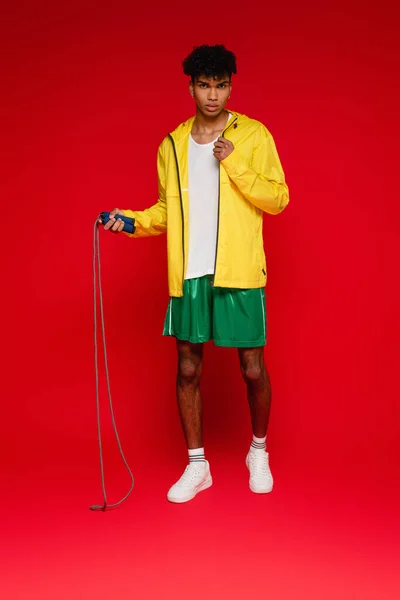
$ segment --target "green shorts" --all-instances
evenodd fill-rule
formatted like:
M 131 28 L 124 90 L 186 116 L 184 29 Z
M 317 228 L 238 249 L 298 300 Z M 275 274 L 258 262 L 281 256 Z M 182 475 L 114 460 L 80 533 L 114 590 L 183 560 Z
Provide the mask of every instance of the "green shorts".
M 213 287 L 212 282 L 213 276 L 205 276 L 184 281 L 183 297 L 171 297 L 169 302 L 164 324 L 163 336 L 171 336 L 194 343 L 204 343 L 212 339 L 217 346 L 232 347 L 257 347 L 266 345 L 266 317 L 265 288 L 243 289 Z

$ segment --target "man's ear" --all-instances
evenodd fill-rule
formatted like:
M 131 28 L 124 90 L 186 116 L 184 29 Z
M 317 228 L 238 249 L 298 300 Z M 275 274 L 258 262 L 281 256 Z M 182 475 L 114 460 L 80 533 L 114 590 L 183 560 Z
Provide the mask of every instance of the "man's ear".
M 194 85 L 193 81 L 190 81 L 189 86 L 189 91 L 192 97 L 194 96 Z

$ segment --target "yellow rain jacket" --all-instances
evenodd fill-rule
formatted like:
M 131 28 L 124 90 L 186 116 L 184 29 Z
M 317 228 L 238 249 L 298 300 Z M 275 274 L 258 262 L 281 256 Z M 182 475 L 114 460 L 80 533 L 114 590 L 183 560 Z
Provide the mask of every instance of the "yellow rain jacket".
M 241 114 L 230 111 L 232 116 L 222 134 L 233 143 L 235 150 L 220 163 L 217 247 L 215 261 L 214 285 L 219 287 L 240 288 L 260 288 L 266 285 L 266 265 L 262 233 L 263 213 L 279 214 L 289 202 L 288 190 L 282 168 L 272 136 L 262 123 Z M 168 272 L 169 294 L 178 298 L 183 295 L 183 283 L 187 267 L 189 239 L 188 142 L 195 116 L 178 126 L 159 146 L 157 161 L 159 198 L 155 205 L 142 211 L 124 210 L 124 214 L 135 219 L 136 231 L 128 236 L 136 238 L 155 235 L 167 232 Z

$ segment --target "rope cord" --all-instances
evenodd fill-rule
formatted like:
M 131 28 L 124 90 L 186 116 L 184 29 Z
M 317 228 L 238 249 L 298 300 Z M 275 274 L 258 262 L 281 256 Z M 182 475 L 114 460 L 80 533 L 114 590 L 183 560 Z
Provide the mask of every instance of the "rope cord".
M 89 510 L 98 511 L 104 511 L 118 507 L 126 500 L 133 490 L 134 484 L 134 477 L 123 452 L 115 421 L 111 392 L 106 345 L 105 325 L 104 321 L 103 296 L 101 281 L 100 238 L 97 218 L 94 225 L 93 242 L 93 279 L 94 301 L 94 352 L 95 374 L 96 407 L 97 419 L 97 428 L 100 463 L 102 494 L 103 492 L 103 505 L 92 505 Z M 131 482 L 131 487 L 125 496 L 120 500 L 113 504 L 108 504 L 107 501 L 105 483 L 103 453 L 101 430 L 99 391 L 98 343 L 97 342 L 98 333 L 97 318 L 97 288 L 99 293 L 99 304 L 102 336 L 104 356 L 104 362 L 109 405 L 113 428 L 121 457 L 124 464 L 130 476 Z

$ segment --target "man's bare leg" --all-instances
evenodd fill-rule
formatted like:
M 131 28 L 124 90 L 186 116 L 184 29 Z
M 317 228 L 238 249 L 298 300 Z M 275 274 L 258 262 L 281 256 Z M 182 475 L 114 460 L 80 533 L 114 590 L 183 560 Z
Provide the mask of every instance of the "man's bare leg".
M 168 493 L 168 501 L 176 503 L 182 503 L 193 499 L 199 492 L 209 488 L 212 484 L 212 479 L 209 464 L 205 459 L 202 436 L 202 404 L 200 392 L 200 379 L 202 370 L 203 344 L 191 344 L 190 342 L 177 340 L 178 364 L 178 369 L 176 386 L 177 398 L 181 421 L 189 453 L 189 463 L 182 476 L 172 487 Z
M 250 410 L 253 433 L 253 439 L 246 461 L 250 474 L 249 487 L 255 493 L 267 493 L 273 490 L 273 479 L 269 465 L 269 456 L 266 450 L 266 438 L 269 419 L 271 400 L 271 387 L 268 373 L 265 365 L 263 347 L 255 348 L 238 349 L 242 375 L 247 387 L 247 394 Z
M 194 449 L 203 447 L 202 430 L 202 404 L 200 390 L 200 380 L 202 371 L 203 353 L 203 344 L 195 344 L 185 341 L 177 340 L 178 368 L 176 387 L 177 399 L 181 421 L 188 449 Z
M 269 420 L 271 400 L 271 389 L 269 376 L 265 365 L 263 347 L 255 348 L 239 348 L 238 350 L 242 375 L 247 387 L 247 396 L 250 409 L 253 434 L 258 438 L 262 438 L 266 437 Z

